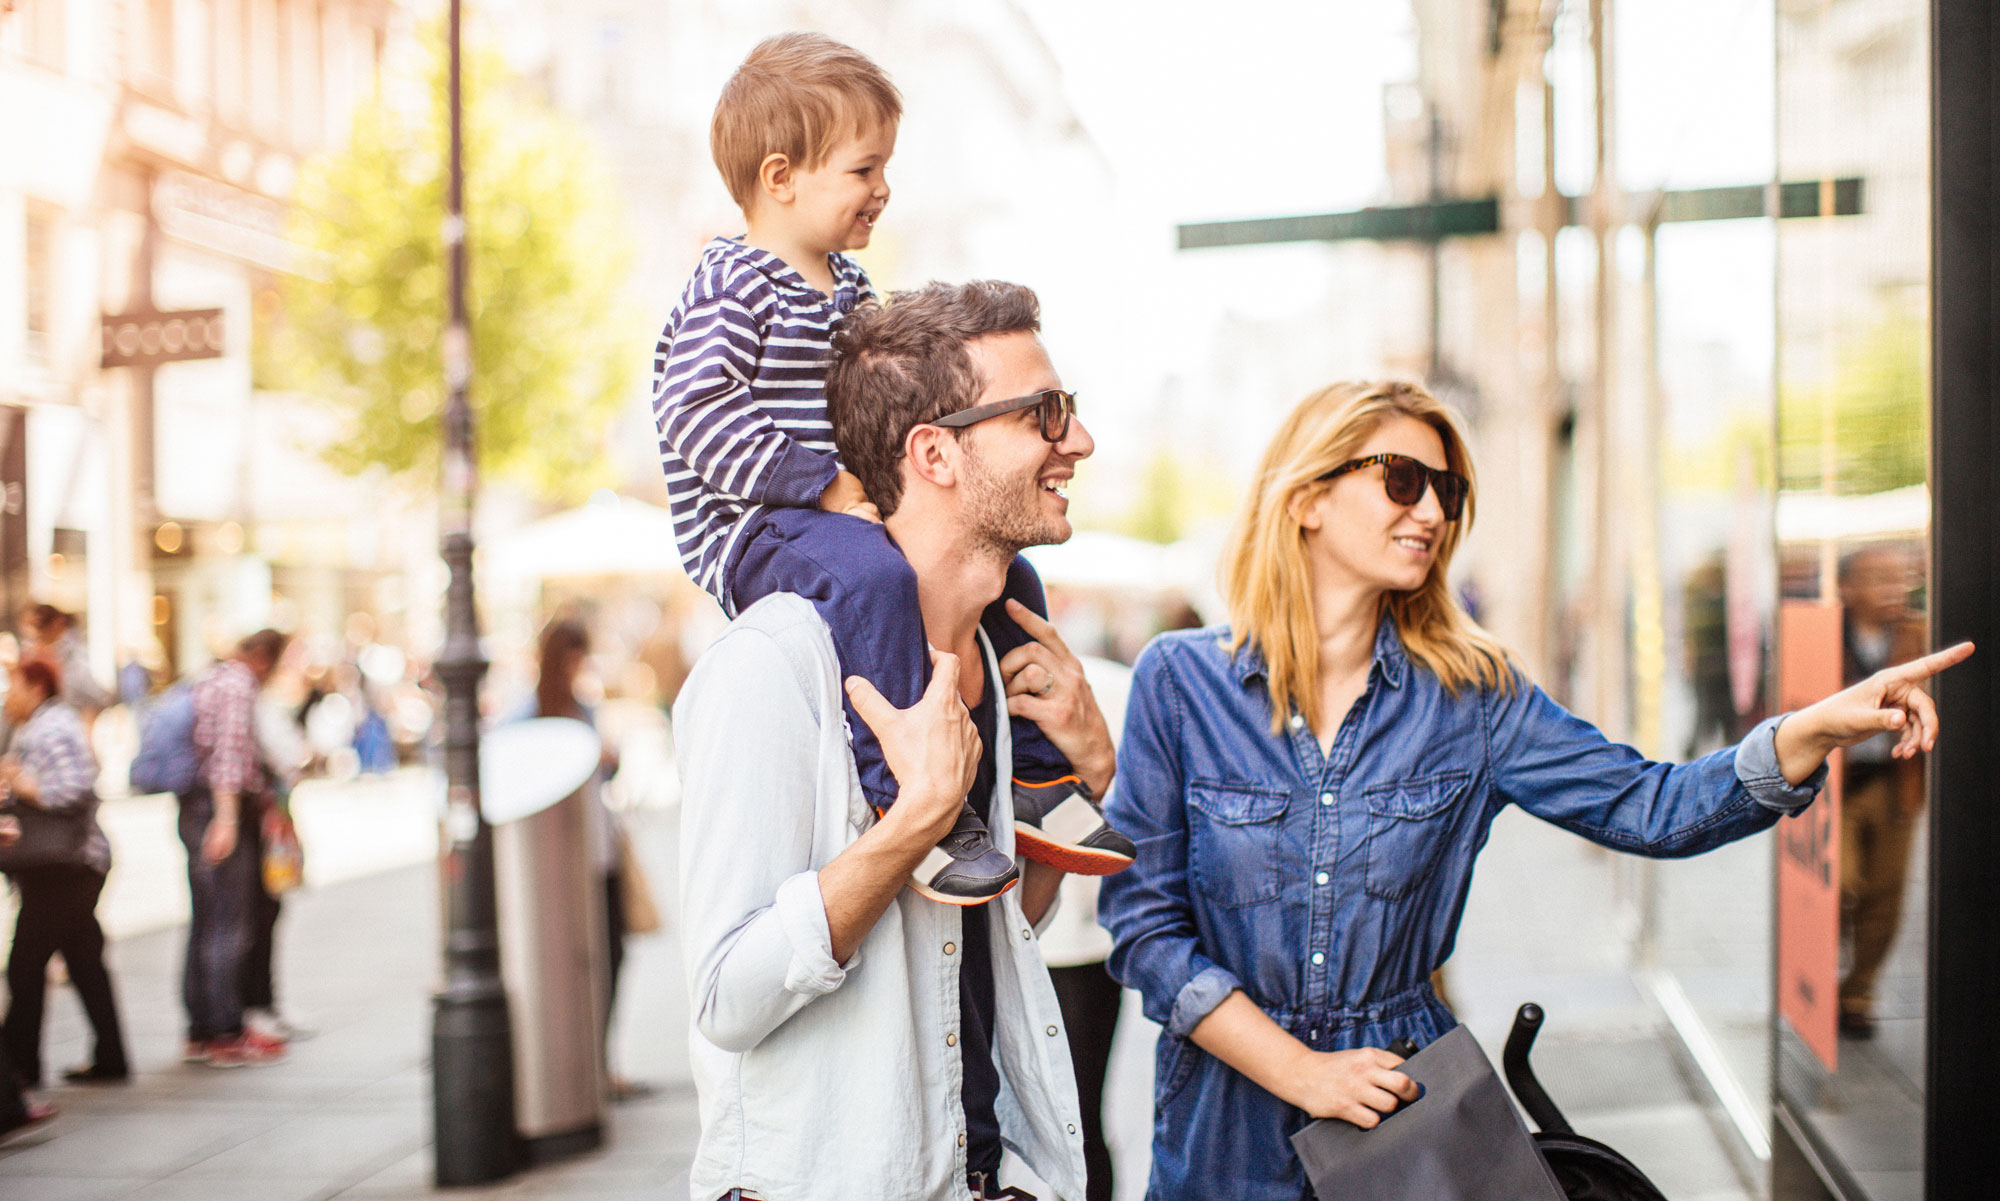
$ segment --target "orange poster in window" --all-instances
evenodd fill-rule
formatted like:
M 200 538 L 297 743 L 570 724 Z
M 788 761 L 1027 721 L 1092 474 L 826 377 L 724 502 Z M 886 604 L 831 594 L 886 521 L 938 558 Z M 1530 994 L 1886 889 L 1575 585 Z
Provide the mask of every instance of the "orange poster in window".
M 1781 820 L 1777 827 L 1777 1005 L 1781 1015 L 1830 1072 L 1836 1069 L 1838 1049 L 1839 915 L 1839 834 L 1840 752 L 1834 753 L 1824 794 L 1801 815 Z M 1779 616 L 1779 700 L 1782 711 L 1796 710 L 1838 690 L 1842 684 L 1842 625 L 1839 605 L 1815 601 L 1784 601 Z

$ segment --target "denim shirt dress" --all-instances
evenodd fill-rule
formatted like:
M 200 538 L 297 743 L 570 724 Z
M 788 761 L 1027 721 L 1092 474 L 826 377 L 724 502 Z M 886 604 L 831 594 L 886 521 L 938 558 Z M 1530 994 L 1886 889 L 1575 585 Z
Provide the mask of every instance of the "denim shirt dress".
M 1312 731 L 1296 713 L 1273 736 L 1263 660 L 1252 646 L 1231 655 L 1226 627 L 1166 634 L 1150 644 L 1136 665 L 1109 819 L 1139 845 L 1134 866 L 1103 881 L 1099 917 L 1116 942 L 1108 965 L 1114 977 L 1142 994 L 1146 1014 L 1165 1028 L 1157 1046 L 1151 1201 L 1223 1197 L 1248 1201 L 1310 1201 L 1312 1193 L 1287 1139 L 1310 1119 L 1194 1045 L 1187 1035 L 1233 991 L 1241 990 L 1280 1026 L 1318 1052 L 1385 1045 L 1403 1035 L 1424 1046 L 1456 1025 L 1427 982 L 1452 951 L 1475 861 L 1499 808 L 1510 803 L 1606 847 L 1652 857 L 1690 856 L 1756 832 L 1810 803 L 1825 774 L 1791 787 L 1777 768 L 1774 717 L 1739 744 L 1684 765 L 1658 764 L 1607 738 L 1523 680 L 1511 694 L 1467 688 L 1454 698 L 1430 671 L 1408 658 L 1391 620 L 1379 626 L 1367 684 L 1324 755 Z

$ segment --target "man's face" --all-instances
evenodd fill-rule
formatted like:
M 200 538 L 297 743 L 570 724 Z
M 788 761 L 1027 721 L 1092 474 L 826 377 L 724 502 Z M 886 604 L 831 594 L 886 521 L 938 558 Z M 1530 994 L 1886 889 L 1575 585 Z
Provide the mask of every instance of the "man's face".
M 1843 603 L 1855 619 L 1871 625 L 1887 625 L 1906 618 L 1909 593 L 1915 582 L 1913 566 L 1905 552 L 1891 548 L 1859 551 L 1848 566 L 1847 575 L 1841 586 Z
M 1077 462 L 1094 452 L 1094 443 L 1080 418 L 1073 416 L 1062 442 L 1051 444 L 1042 437 L 1037 410 L 1032 407 L 975 423 L 958 435 L 964 458 L 961 516 L 980 542 L 1010 557 L 1028 546 L 1065 542 L 1071 535 L 1066 492 Z M 965 345 L 975 371 L 987 383 L 975 403 L 991 403 L 1061 387 L 1061 382 L 1038 336 L 1026 331 L 981 337 Z

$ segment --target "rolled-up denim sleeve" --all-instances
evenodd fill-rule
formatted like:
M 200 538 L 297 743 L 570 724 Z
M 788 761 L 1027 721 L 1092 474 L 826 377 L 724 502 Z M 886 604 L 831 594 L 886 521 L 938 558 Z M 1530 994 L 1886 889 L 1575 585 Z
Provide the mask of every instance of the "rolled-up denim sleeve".
M 1777 730 L 1789 713 L 1762 721 L 1736 748 L 1735 775 L 1758 803 L 1778 813 L 1787 815 L 1799 812 L 1812 802 L 1826 782 L 1829 770 L 1825 762 L 1805 781 L 1797 785 L 1790 784 L 1782 773 L 1775 744 Z
M 1131 867 L 1103 879 L 1098 916 L 1115 941 L 1106 967 L 1117 980 L 1141 993 L 1145 1014 L 1175 1037 L 1185 1037 L 1242 982 L 1203 951 L 1188 887 L 1188 838 L 1184 781 L 1180 758 L 1181 716 L 1184 704 L 1164 652 L 1157 644 L 1144 652 L 1135 668 L 1115 786 L 1105 806 L 1110 822 L 1134 840 L 1139 851 Z
M 724 635 L 703 657 L 675 705 L 675 729 L 683 786 L 680 883 L 685 955 L 695 1024 L 701 1035 L 725 1051 L 748 1051 L 812 1000 L 840 988 L 858 958 L 836 963 L 812 851 L 820 739 L 819 722 L 796 665 L 767 633 L 737 628 Z

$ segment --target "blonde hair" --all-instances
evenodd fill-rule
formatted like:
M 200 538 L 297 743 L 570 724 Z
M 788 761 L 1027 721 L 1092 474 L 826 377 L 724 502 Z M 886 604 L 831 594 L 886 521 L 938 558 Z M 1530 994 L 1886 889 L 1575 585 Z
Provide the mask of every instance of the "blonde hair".
M 1460 520 L 1442 524 L 1434 559 L 1424 582 L 1412 591 L 1387 593 L 1382 600 L 1410 657 L 1432 672 L 1454 697 L 1464 688 L 1510 691 L 1517 686 L 1517 669 L 1504 648 L 1463 610 L 1447 581 L 1451 559 L 1474 518 L 1477 480 L 1455 413 L 1416 383 L 1390 381 L 1335 383 L 1308 397 L 1290 414 L 1269 444 L 1222 561 L 1220 583 L 1232 620 L 1231 652 L 1251 643 L 1265 658 L 1274 734 L 1294 709 L 1318 725 L 1318 638 L 1311 593 L 1311 576 L 1300 514 L 1333 484 L 1317 478 L 1353 457 L 1384 420 L 1403 415 L 1431 425 L 1444 444 L 1447 466 L 1471 481 Z
M 900 94 L 879 66 L 861 53 L 820 33 L 789 33 L 768 38 L 758 44 L 725 85 L 711 123 L 711 154 L 735 203 L 748 214 L 757 193 L 760 166 L 771 153 L 783 154 L 798 168 L 809 170 L 820 167 L 843 134 L 897 125 L 902 113 Z

